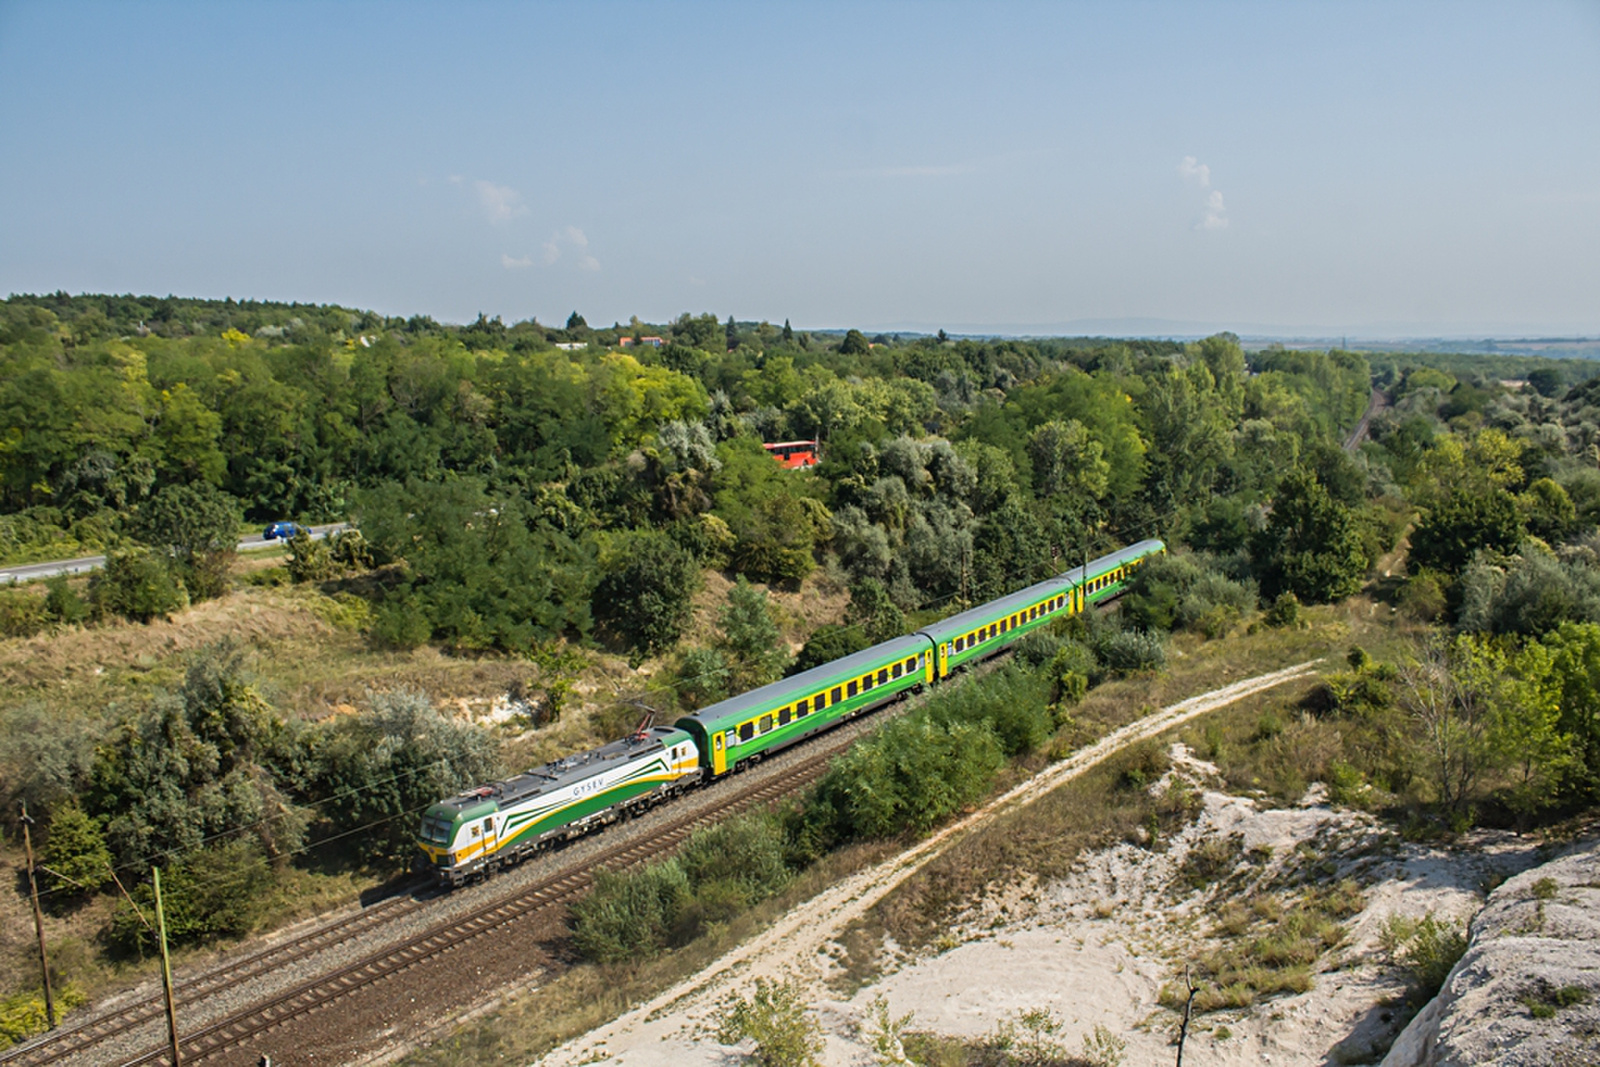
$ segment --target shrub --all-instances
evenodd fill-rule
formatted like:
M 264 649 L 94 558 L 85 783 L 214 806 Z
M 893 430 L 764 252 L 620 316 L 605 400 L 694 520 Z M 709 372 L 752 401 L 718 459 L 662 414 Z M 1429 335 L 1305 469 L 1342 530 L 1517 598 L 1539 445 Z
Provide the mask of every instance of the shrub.
M 1004 1054 L 1007 1062 L 1032 1067 L 1045 1067 L 1065 1061 L 1070 1056 L 1062 1040 L 1065 1024 L 1047 1009 L 1030 1009 L 1002 1019 L 987 1042 L 991 1048 Z
M 783 838 L 779 823 L 769 814 L 758 812 L 736 817 L 696 831 L 684 845 L 677 858 L 692 888 L 699 893 L 703 887 L 720 882 L 736 885 L 748 903 L 754 903 L 782 889 L 791 877 L 783 858 Z
M 902 1016 L 893 1016 L 886 997 L 879 992 L 870 1003 L 868 1020 L 862 1024 L 862 1034 L 869 1042 L 876 1062 L 882 1067 L 914 1067 L 914 1062 L 907 1055 L 903 1042 L 906 1030 L 914 1020 L 914 1012 L 909 1012 Z
M 1160 670 L 1166 663 L 1166 643 L 1158 633 L 1143 631 L 1123 631 L 1112 634 L 1097 646 L 1095 650 L 1099 659 L 1109 671 L 1118 674 L 1129 674 L 1149 670 Z
M 606 963 L 651 957 L 666 948 L 691 896 L 688 878 L 675 858 L 628 872 L 597 871 L 594 890 L 573 905 L 575 940 L 580 950 L 590 959 Z
M 292 581 L 298 583 L 326 580 L 336 575 L 340 569 L 333 559 L 329 546 L 325 540 L 314 540 L 301 528 L 286 542 L 287 553 L 286 568 Z
M 48 580 L 46 586 L 48 591 L 45 600 L 45 612 L 54 621 L 69 625 L 81 624 L 87 620 L 89 613 L 89 607 L 70 584 L 66 575 L 59 575 Z
M 1419 921 L 1392 915 L 1380 929 L 1380 945 L 1409 981 L 1411 1003 L 1420 1008 L 1437 995 L 1456 964 L 1466 952 L 1468 941 L 1465 929 L 1457 924 L 1440 920 L 1431 912 Z
M 823 624 L 814 631 L 785 674 L 792 675 L 826 664 L 868 647 L 868 639 L 859 625 Z
M 852 748 L 834 762 L 814 792 L 796 835 L 820 839 L 821 848 L 848 841 L 892 837 L 905 831 L 924 832 L 943 818 L 984 794 L 1004 761 L 1000 743 L 989 726 L 958 721 L 940 725 L 926 711 L 899 718 Z
M 373 641 L 380 646 L 404 651 L 417 648 L 426 643 L 433 632 L 432 626 L 420 604 L 401 593 L 386 598 L 372 614 L 370 633 Z
M 931 721 L 948 727 L 960 724 L 988 727 L 994 734 L 1004 754 L 1011 756 L 1040 749 L 1055 727 L 1049 708 L 1051 683 L 1048 678 L 1010 664 L 978 684 L 961 685 L 948 689 L 927 705 L 927 714 Z
M 1083 1058 L 1091 1067 L 1122 1067 L 1126 1050 L 1126 1042 L 1113 1034 L 1103 1025 L 1097 1023 L 1091 1032 L 1083 1036 L 1084 1051 Z M 1216 1035 L 1221 1039 L 1227 1036 L 1220 1028 Z
M 115 615 L 142 622 L 169 615 L 188 606 L 189 596 L 183 583 L 160 556 L 143 547 L 109 554 L 104 568 L 95 574 L 90 583 L 90 601 L 99 616 Z
M 0 1001 L 0 1048 L 22 1041 L 45 1032 L 49 1024 L 42 991 L 29 990 L 16 993 Z M 53 985 L 53 999 L 58 1018 L 84 1003 L 86 998 L 78 989 L 69 984 Z
M 1299 598 L 1290 590 L 1279 593 L 1263 616 L 1263 621 L 1269 626 L 1275 628 L 1294 628 L 1300 626 L 1301 606 Z
M 717 1031 L 717 1040 L 726 1046 L 748 1039 L 753 1040 L 756 1047 L 749 1060 L 763 1067 L 818 1067 L 817 1057 L 824 1047 L 820 1025 L 808 1012 L 803 997 L 803 988 L 797 979 L 789 978 L 780 982 L 758 977 L 750 997 L 731 996 L 723 1005 Z
M 1433 572 L 1421 571 L 1411 577 L 1401 589 L 1398 598 L 1398 607 L 1414 620 L 1425 622 L 1434 622 L 1446 611 L 1447 601 L 1444 586 L 1439 576 Z
M 100 822 L 86 813 L 73 801 L 59 808 L 50 819 L 48 834 L 40 850 L 40 860 L 50 871 L 62 890 L 69 896 L 95 892 L 111 880 L 112 859 Z
M 255 842 L 237 840 L 206 848 L 163 871 L 163 907 L 169 945 L 200 944 L 220 937 L 245 935 L 254 924 L 272 882 L 270 867 Z M 135 887 L 131 894 L 145 920 L 124 902 L 114 915 L 106 937 L 116 949 L 143 957 L 156 950 L 155 932 L 144 925 L 146 920 L 153 922 L 154 888 L 148 882 Z
M 0 590 L 0 637 L 30 637 L 43 631 L 50 624 L 50 618 L 46 610 L 46 601 L 27 589 Z

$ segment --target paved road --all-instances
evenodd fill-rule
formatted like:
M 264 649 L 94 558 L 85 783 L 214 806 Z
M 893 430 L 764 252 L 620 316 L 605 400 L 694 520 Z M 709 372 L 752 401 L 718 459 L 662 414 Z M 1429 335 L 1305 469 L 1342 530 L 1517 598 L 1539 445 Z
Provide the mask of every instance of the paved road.
M 0 585 L 37 580 L 63 574 L 79 574 L 104 566 L 105 558 L 102 554 L 66 560 L 60 560 L 0 568 Z M 277 540 L 267 541 L 259 533 L 241 539 L 237 547 L 239 551 L 248 551 L 272 546 L 283 542 Z M 319 540 L 330 534 L 350 528 L 347 522 L 310 527 L 312 540 Z

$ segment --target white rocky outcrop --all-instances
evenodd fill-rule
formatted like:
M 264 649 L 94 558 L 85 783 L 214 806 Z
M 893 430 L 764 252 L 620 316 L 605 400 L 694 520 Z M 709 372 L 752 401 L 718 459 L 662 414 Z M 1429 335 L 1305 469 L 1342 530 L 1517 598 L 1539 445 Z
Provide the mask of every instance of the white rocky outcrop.
M 1439 995 L 1406 1027 L 1383 1062 L 1383 1067 L 1520 1067 L 1600 1064 L 1600 841 L 1592 841 L 1551 862 L 1522 872 L 1496 889 L 1470 927 L 1470 946 L 1446 981 Z

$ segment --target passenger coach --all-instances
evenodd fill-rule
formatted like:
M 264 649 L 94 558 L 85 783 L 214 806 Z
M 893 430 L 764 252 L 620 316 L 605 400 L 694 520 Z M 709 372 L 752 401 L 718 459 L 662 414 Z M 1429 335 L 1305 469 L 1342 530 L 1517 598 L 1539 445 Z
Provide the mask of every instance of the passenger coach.
M 704 753 L 708 753 L 710 774 L 721 775 L 745 762 L 787 746 L 934 680 L 931 642 L 919 634 L 897 638 L 718 703 L 676 721 L 676 726 L 692 735 Z

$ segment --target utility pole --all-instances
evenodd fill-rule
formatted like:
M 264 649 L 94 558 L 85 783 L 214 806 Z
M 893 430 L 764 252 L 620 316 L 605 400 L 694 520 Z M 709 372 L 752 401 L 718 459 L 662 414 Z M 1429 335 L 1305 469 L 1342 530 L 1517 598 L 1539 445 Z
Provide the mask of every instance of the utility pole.
M 179 1045 L 170 963 L 164 920 L 159 866 L 153 868 L 153 886 L 158 940 L 161 954 L 162 974 L 172 1061 L 172 1067 L 181 1067 L 181 1051 Z
M 35 921 L 48 1027 L 52 1030 L 56 1028 L 57 1022 L 53 1002 L 53 996 L 37 885 L 34 859 L 29 828 L 33 821 L 27 812 L 25 800 L 20 803 L 30 890 Z

